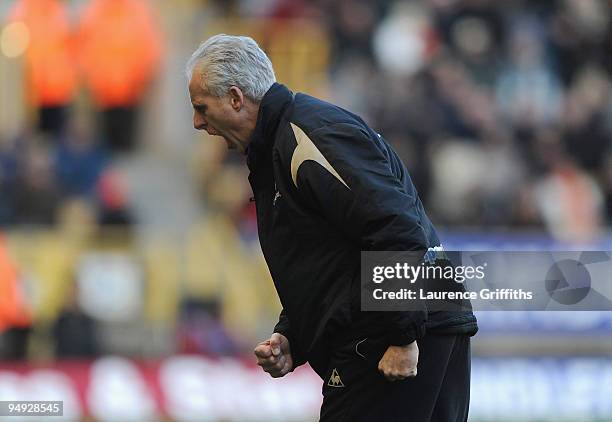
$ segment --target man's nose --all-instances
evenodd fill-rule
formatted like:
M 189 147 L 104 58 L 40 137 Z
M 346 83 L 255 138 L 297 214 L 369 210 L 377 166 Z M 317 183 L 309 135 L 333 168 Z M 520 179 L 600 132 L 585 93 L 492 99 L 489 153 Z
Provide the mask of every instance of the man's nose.
M 194 113 L 193 122 L 194 128 L 197 130 L 204 130 L 206 127 L 207 123 L 205 119 L 197 113 Z

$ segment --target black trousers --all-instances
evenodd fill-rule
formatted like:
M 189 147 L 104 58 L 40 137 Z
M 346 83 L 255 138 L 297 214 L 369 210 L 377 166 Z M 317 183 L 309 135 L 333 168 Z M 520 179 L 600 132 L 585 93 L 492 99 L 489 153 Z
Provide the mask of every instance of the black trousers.
M 114 107 L 103 109 L 100 113 L 101 129 L 104 139 L 105 144 L 112 152 L 127 152 L 131 151 L 135 148 L 137 139 L 137 130 L 139 113 L 139 109 L 138 105 L 129 105 L 131 106 Z
M 417 342 L 420 351 L 416 377 L 398 381 L 389 382 L 377 370 L 378 362 L 386 349 L 386 345 L 375 339 L 358 339 L 334 348 L 323 387 L 323 400 L 320 421 L 329 422 L 466 422 L 468 417 L 470 389 L 470 337 L 465 335 L 441 335 L 429 334 Z
M 64 134 L 67 128 L 67 124 L 69 115 L 69 105 L 57 105 L 55 106 L 41 106 L 38 110 L 38 127 L 39 131 L 52 137 L 57 138 Z M 51 140 L 55 142 L 55 139 Z

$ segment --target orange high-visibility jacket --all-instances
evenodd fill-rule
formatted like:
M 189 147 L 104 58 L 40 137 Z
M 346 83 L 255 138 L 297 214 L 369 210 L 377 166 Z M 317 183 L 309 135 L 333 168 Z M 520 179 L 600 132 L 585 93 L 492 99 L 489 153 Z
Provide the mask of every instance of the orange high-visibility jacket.
M 77 69 L 76 58 L 72 46 L 72 36 L 68 14 L 64 4 L 57 0 L 18 0 L 9 14 L 8 23 L 20 21 L 24 23 L 28 29 L 30 39 L 26 52 L 27 91 L 30 101 L 37 106 L 48 106 L 65 105 L 71 101 L 76 91 L 77 85 Z
M 86 82 L 96 103 L 103 108 L 117 106 L 132 105 L 138 102 L 155 72 L 159 61 L 161 36 L 152 12 L 147 2 L 140 0 L 92 0 L 83 13 L 78 31 L 80 59 Z
M 26 304 L 20 288 L 17 268 L 11 260 L 9 256 L 5 240 L 0 233 L 0 332 L 12 327 L 26 327 L 31 325 L 32 319 L 30 312 Z

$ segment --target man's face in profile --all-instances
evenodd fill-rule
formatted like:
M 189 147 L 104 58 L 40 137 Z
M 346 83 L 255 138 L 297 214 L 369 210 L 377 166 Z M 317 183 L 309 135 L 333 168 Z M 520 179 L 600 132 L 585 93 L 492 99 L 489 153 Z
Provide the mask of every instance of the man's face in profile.
M 194 128 L 197 130 L 206 130 L 210 135 L 223 137 L 227 145 L 228 149 L 235 149 L 243 153 L 245 152 L 245 146 L 236 137 L 236 133 L 240 126 L 240 114 L 232 104 L 232 97 L 228 95 L 222 97 L 218 97 L 210 94 L 204 87 L 202 72 L 197 68 L 193 72 L 189 85 L 189 89 L 191 101 L 194 110 L 193 121 Z

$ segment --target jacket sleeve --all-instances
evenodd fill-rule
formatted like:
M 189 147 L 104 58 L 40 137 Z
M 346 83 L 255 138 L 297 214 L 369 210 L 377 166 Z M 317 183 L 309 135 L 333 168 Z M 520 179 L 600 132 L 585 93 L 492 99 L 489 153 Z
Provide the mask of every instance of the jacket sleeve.
M 390 158 L 382 140 L 375 139 L 362 127 L 352 124 L 338 124 L 318 129 L 307 136 L 297 125 L 291 125 L 298 144 L 293 154 L 291 167 L 294 184 L 304 201 L 347 238 L 359 245 L 361 251 L 426 251 L 428 247 L 427 235 L 423 229 L 418 215 L 416 194 L 414 190 L 407 190 L 402 182 L 394 172 Z M 401 312 L 383 312 L 383 318 L 389 328 L 389 339 L 392 344 L 403 345 L 423 336 L 427 312 L 424 303 L 419 303 L 419 311 Z
M 293 361 L 293 368 L 290 370 L 292 371 L 299 366 L 305 363 L 306 361 L 299 349 L 297 342 L 292 334 L 289 319 L 284 309 L 283 308 L 279 316 L 279 320 L 274 329 L 274 333 L 279 333 L 285 336 L 289 341 L 290 348 Z

